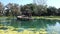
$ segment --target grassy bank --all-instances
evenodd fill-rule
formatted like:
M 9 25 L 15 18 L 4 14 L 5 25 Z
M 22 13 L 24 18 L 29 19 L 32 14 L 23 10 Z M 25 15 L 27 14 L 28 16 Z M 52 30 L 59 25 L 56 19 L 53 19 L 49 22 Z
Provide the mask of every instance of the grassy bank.
M 45 19 L 56 20 L 60 20 L 60 16 L 38 16 L 40 17 L 36 16 L 34 16 L 31 18 L 38 19 Z
M 17 18 L 14 16 L 0 16 L 0 20 L 2 18 Z
M 60 20 L 60 16 L 32 16 L 33 19 L 45 19 L 56 20 Z M 17 18 L 14 16 L 1 16 L 0 19 L 3 18 L 3 19 L 6 18 L 10 18 L 8 19 L 13 18 Z
M 42 29 L 36 30 L 36 28 L 31 28 L 27 29 L 21 28 L 15 28 L 11 26 L 6 27 L 8 26 L 1 26 L 0 24 L 0 34 L 47 34 L 47 31 L 46 30 L 41 28 Z M 5 27 L 6 30 L 4 30 Z M 20 30 L 20 31 L 19 32 L 19 30 Z

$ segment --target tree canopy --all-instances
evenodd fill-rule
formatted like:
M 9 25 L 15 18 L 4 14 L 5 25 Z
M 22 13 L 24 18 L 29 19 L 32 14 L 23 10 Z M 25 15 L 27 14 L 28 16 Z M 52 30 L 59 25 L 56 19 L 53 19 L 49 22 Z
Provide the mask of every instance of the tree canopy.
M 47 5 L 38 5 L 31 3 L 32 4 L 28 4 L 21 6 L 23 5 L 19 6 L 21 5 L 14 3 L 9 3 L 6 5 L 4 5 L 4 4 L 0 2 L 0 17 L 1 15 L 4 16 L 15 16 L 22 15 L 26 15 L 39 16 L 60 16 L 60 8 L 57 9 L 56 7 L 51 7 L 53 6 L 47 7 Z

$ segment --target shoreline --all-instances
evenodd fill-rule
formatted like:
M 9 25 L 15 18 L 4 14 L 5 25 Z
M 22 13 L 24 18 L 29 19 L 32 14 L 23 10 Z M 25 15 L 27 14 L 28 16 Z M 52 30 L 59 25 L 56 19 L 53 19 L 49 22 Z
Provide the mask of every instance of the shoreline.
M 33 19 L 42 19 L 53 20 L 60 20 L 60 16 L 32 16 Z M 11 19 L 12 18 L 17 18 L 14 16 L 3 16 L 1 17 L 0 18 L 1 19 L 3 19 L 7 18 Z
M 60 16 L 42 16 L 40 17 L 36 16 L 38 17 L 33 17 L 31 18 L 38 19 L 42 19 L 53 20 L 60 20 Z

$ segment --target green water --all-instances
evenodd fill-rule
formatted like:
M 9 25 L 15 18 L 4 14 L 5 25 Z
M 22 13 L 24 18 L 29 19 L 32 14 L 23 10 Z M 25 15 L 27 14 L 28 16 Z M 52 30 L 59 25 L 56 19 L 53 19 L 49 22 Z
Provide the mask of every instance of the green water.
M 41 28 L 46 29 L 47 32 L 51 34 L 51 32 L 55 31 L 59 34 L 60 30 L 60 20 L 49 20 L 41 19 L 39 20 L 35 19 L 35 20 L 23 21 L 17 20 L 16 18 L 12 19 L 14 18 L 0 18 L 0 24 L 3 24 L 3 26 L 12 26 L 16 28 L 22 28 L 26 29 L 31 28 L 36 28 L 38 30 Z

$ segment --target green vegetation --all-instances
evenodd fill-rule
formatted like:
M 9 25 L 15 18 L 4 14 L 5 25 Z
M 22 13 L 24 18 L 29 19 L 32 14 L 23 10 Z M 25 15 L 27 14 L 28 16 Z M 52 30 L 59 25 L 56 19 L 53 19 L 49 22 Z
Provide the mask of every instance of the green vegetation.
M 60 16 L 32 16 L 33 19 L 45 19 L 56 20 L 60 20 Z M 13 16 L 1 16 L 0 19 L 5 19 L 3 18 L 8 19 L 13 19 L 14 18 L 15 19 L 17 17 Z
M 47 5 L 37 5 L 37 4 L 33 4 L 32 2 L 31 4 L 21 5 L 21 6 L 19 4 L 16 4 L 16 3 L 8 3 L 7 5 L 4 5 L 3 3 L 0 2 L 0 34 L 48 34 L 48 32 L 46 31 L 46 27 L 48 22 L 49 24 L 55 24 L 57 21 L 53 21 L 53 20 L 60 20 L 60 8 L 57 9 L 56 7 L 52 7 L 51 5 L 50 7 L 47 7 Z M 32 17 L 33 19 L 36 19 L 36 20 L 31 20 L 31 21 L 20 21 L 15 19 L 18 16 L 24 15 L 29 17 Z M 56 34 L 56 32 L 55 31 L 52 32 L 52 34 Z M 42 19 L 43 19 L 43 20 Z M 51 20 L 52 20 L 52 21 Z M 53 22 L 52 21 L 53 21 Z M 59 21 L 60 22 L 60 21 Z M 26 28 L 26 29 L 25 28 Z
M 34 16 L 31 18 L 38 19 L 44 19 L 55 20 L 60 20 L 60 16 L 43 16 L 37 17 L 39 16 Z
M 9 3 L 6 5 L 4 6 L 0 1 L 0 16 L 18 16 L 22 15 L 31 16 L 60 16 L 60 8 L 57 9 L 56 7 L 51 7 L 53 6 L 47 7 L 47 5 L 38 5 L 31 3 L 32 4 L 28 4 L 21 6 L 19 4 L 13 3 Z
M 43 34 L 47 34 L 47 30 L 46 32 L 45 29 L 41 29 L 37 30 L 36 28 L 31 28 L 27 29 L 19 28 L 15 28 L 11 26 L 7 26 L 9 27 L 1 25 L 0 28 L 0 34 L 39 34 L 39 33 Z M 2 30 L 5 28 L 8 28 L 6 30 Z M 19 32 L 18 30 L 23 30 Z M 1 28 L 2 28 L 2 29 L 1 30 Z M 15 30 L 16 30 L 16 31 L 15 32 Z

